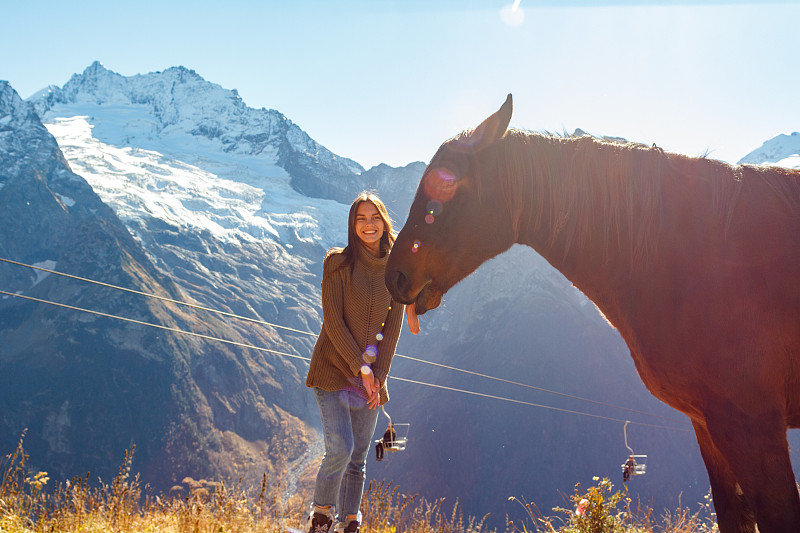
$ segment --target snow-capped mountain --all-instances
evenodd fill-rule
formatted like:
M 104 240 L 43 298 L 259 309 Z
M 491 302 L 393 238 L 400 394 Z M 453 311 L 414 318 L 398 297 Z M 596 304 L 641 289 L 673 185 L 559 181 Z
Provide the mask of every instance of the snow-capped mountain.
M 125 77 L 104 68 L 99 62 L 95 62 L 81 74 L 73 76 L 63 88 L 49 87 L 31 98 L 40 116 L 45 116 L 60 104 L 70 105 L 70 109 L 89 112 L 102 110 L 116 118 L 107 126 L 103 116 L 96 117 L 96 138 L 109 144 L 158 150 L 166 156 L 184 160 L 185 156 L 202 152 L 256 156 L 263 166 L 273 165 L 272 169 L 262 168 L 267 174 L 290 179 L 292 187 L 308 196 L 348 202 L 353 197 L 352 190 L 364 168 L 353 161 L 335 155 L 311 139 L 308 135 L 277 111 L 247 108 L 235 90 L 227 90 L 205 80 L 193 71 L 182 67 L 174 67 L 161 72 Z
M 800 132 L 794 132 L 789 135 L 785 134 L 780 134 L 764 142 L 762 146 L 754 150 L 739 160 L 738 164 L 752 164 L 756 165 L 767 164 L 781 166 L 796 169 L 800 169 Z
M 102 190 L 119 190 L 120 178 L 130 187 L 136 180 L 126 178 L 127 173 L 138 170 L 139 178 L 150 181 L 131 193 L 151 192 L 124 213 L 129 225 L 135 217 L 145 218 L 153 208 L 167 218 L 184 221 L 200 229 L 207 229 L 219 236 L 236 234 L 240 239 L 249 231 L 251 239 L 284 232 L 284 242 L 316 240 L 303 232 L 309 228 L 307 208 L 291 203 L 312 194 L 313 185 L 302 181 L 303 173 L 289 175 L 285 162 L 311 161 L 315 173 L 327 179 L 347 175 L 351 181 L 364 170 L 356 163 L 336 156 L 309 138 L 306 134 L 277 111 L 251 109 L 244 105 L 235 90 L 227 90 L 206 81 L 192 71 L 179 66 L 160 73 L 123 77 L 95 62 L 81 74 L 73 76 L 63 88 L 49 87 L 30 98 L 39 115 L 51 123 L 57 133 L 72 140 L 62 143 L 86 169 L 92 166 L 90 152 L 99 148 L 108 149 L 117 159 L 109 175 L 118 177 L 116 182 L 92 184 Z M 201 219 L 187 215 L 189 210 L 200 214 L 204 209 L 181 208 L 178 202 L 167 205 L 175 188 L 165 184 L 165 179 L 195 181 L 194 191 L 202 195 L 210 175 L 220 177 L 227 184 L 214 193 L 225 204 L 229 194 L 240 200 L 227 214 L 210 205 Z M 254 214 L 267 214 L 262 220 L 254 220 L 254 227 L 232 227 L 227 215 L 232 213 L 237 220 L 242 209 Z M 355 195 L 338 181 L 331 179 L 332 184 L 316 187 L 325 190 L 327 196 L 346 196 L 341 202 Z M 175 160 L 185 167 L 181 176 L 164 169 Z M 339 242 L 341 233 L 321 236 L 322 242 Z M 258 194 L 258 190 L 271 190 L 270 198 Z M 157 183 L 154 176 L 161 177 L 165 171 L 170 176 Z M 64 121 L 57 120 L 62 113 L 70 116 Z M 304 194 L 290 194 L 293 186 Z M 293 216 L 279 216 L 282 210 Z M 159 167 L 159 159 L 168 163 Z
M 321 191 L 335 198 L 355 197 L 354 182 L 364 170 L 356 163 L 329 153 L 278 112 L 247 108 L 237 94 L 201 79 L 195 72 L 180 67 L 153 74 L 123 77 L 95 63 L 60 89 L 51 87 L 31 99 L 73 166 L 115 211 L 160 267 L 182 279 L 193 280 L 189 293 L 211 305 L 234 306 L 241 314 L 275 320 L 285 307 L 308 309 L 312 315 L 296 314 L 285 319 L 294 327 L 314 330 L 320 322 L 314 307 L 313 272 L 315 259 L 324 249 L 343 242 L 347 217 L 336 200 L 309 201 L 307 194 Z M 237 282 L 250 272 L 246 289 Z M 228 260 L 220 265 L 219 256 Z
M 90 470 L 107 480 L 113 477 L 120 452 L 136 442 L 139 468 L 158 486 L 167 488 L 185 475 L 197 477 L 260 477 L 257 471 L 273 471 L 280 460 L 283 468 L 307 455 L 307 428 L 296 415 L 307 418 L 307 405 L 296 384 L 302 379 L 293 362 L 256 351 L 109 319 L 99 313 L 215 337 L 222 330 L 229 341 L 273 347 L 277 342 L 272 331 L 227 324 L 216 316 L 2 262 L 0 268 L 0 325 L 0 444 L 9 449 L 27 427 L 25 444 L 34 464 L 46 464 L 51 473 L 65 480 Z M 143 247 L 83 178 L 72 171 L 53 136 L 44 127 L 33 107 L 22 100 L 5 81 L 0 86 L 0 257 L 186 302 L 187 298 L 176 283 L 191 287 L 191 280 L 177 280 L 155 267 Z M 91 310 L 94 314 L 43 304 L 41 300 Z M 253 473 L 241 472 L 241 463 L 254 465 Z M 281 449 L 280 457 L 268 450 Z

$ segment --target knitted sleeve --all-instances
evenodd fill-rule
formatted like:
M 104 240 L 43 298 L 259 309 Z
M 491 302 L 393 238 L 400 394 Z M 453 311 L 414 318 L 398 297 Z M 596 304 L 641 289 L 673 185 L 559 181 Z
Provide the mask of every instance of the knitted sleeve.
M 391 363 L 402 328 L 404 305 L 393 301 L 391 308 L 389 311 L 383 330 L 383 339 L 379 344 L 379 349 L 377 358 L 375 362 L 372 366 L 376 377 L 380 380 L 381 384 L 384 385 L 390 369 Z
M 349 329 L 344 319 L 344 285 L 347 273 L 347 267 L 339 268 L 342 257 L 338 254 L 331 254 L 325 259 L 323 273 L 322 292 L 323 326 L 336 351 L 349 367 L 353 376 L 359 375 L 362 362 L 362 352 Z

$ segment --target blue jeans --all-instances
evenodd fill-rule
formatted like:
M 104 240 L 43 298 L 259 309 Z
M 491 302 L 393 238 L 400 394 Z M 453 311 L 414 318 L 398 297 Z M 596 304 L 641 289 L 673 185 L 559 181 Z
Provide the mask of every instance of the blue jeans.
M 314 504 L 320 506 L 335 506 L 340 521 L 344 521 L 348 515 L 358 515 L 358 521 L 361 522 L 360 505 L 366 478 L 366 462 L 377 421 L 378 410 L 368 408 L 364 397 L 356 390 L 326 391 L 319 388 L 313 388 L 320 412 L 325 445 L 325 452 L 317 476 L 314 497 Z

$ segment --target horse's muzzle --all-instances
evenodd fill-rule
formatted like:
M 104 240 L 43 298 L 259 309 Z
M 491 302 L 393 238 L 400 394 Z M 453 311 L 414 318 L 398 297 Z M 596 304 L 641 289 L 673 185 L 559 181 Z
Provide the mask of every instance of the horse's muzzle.
M 414 291 L 411 281 L 403 272 L 398 269 L 393 269 L 387 268 L 385 276 L 385 280 L 388 291 L 394 300 L 407 305 L 416 302 L 416 311 L 419 316 L 429 310 L 438 307 L 441 302 L 442 293 L 432 287 L 430 278 L 425 283 L 419 290 Z
M 387 268 L 385 275 L 385 281 L 387 289 L 394 300 L 404 304 L 409 304 L 413 302 L 416 295 L 413 296 L 410 294 L 411 290 L 411 283 L 407 276 L 402 272 L 400 270 Z

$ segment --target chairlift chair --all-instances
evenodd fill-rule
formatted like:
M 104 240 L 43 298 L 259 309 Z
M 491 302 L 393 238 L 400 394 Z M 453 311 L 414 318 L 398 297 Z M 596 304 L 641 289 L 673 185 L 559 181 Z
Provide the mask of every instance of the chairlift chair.
M 627 459 L 621 466 L 623 477 L 623 482 L 627 482 L 630 477 L 633 476 L 644 475 L 646 472 L 646 467 L 647 455 L 643 455 L 635 454 L 633 449 L 628 445 L 627 436 L 627 425 L 631 422 L 626 420 L 624 427 L 624 433 L 625 445 L 630 453 Z
M 383 451 L 397 452 L 405 450 L 408 442 L 408 435 L 410 428 L 410 423 L 393 423 L 390 416 L 386 412 L 383 406 L 380 408 L 389 421 L 383 437 L 379 439 L 375 440 L 376 448 L 376 460 L 381 461 L 383 458 Z
M 394 440 L 387 441 L 383 441 L 383 439 L 379 439 L 379 441 L 384 442 L 385 449 L 392 452 L 405 450 L 408 440 L 408 431 L 410 427 L 410 423 L 398 423 L 393 425 L 397 435 Z

